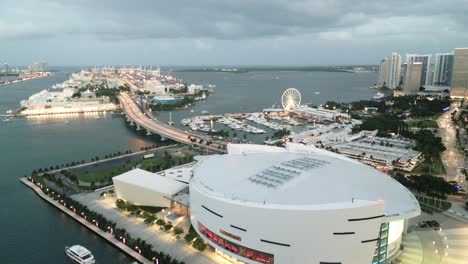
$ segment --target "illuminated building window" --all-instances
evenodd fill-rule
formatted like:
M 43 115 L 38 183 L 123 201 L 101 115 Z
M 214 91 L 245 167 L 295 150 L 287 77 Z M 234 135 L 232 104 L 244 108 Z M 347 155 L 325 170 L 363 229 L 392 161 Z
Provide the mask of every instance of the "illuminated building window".
M 375 248 L 372 262 L 373 264 L 380 263 L 381 263 L 386 260 L 387 256 L 388 233 L 389 225 L 388 223 L 387 223 L 383 223 L 380 228 L 379 237 L 377 241 L 377 244 Z
M 205 238 L 228 251 L 245 258 L 250 259 L 256 261 L 260 263 L 269 264 L 274 264 L 274 255 L 269 253 L 263 252 L 245 247 L 225 239 L 219 236 L 215 233 L 208 229 L 198 221 L 198 228 Z
M 224 235 L 239 241 L 241 241 L 241 237 L 234 235 L 222 229 L 220 229 L 220 233 Z

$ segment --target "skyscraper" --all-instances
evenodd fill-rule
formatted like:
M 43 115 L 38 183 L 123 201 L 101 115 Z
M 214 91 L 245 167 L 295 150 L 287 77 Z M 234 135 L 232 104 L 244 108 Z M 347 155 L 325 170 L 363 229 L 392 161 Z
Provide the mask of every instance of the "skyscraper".
M 428 85 L 431 83 L 429 79 L 430 75 L 430 69 L 431 59 L 432 55 L 430 54 L 425 55 L 415 54 L 407 54 L 406 57 L 406 61 L 407 63 L 412 62 L 421 62 L 422 64 L 422 70 L 421 75 L 420 86 L 423 86 Z
M 421 80 L 423 65 L 425 65 L 421 62 L 408 62 L 407 65 L 405 82 L 403 92 L 404 90 L 405 95 L 411 95 L 416 94 L 419 90 L 421 86 Z
M 468 98 L 468 48 L 456 48 L 454 54 L 454 59 L 452 73 L 453 71 L 452 78 L 451 93 L 451 97 L 456 98 Z
M 379 75 L 379 83 L 381 86 L 385 86 L 391 89 L 397 88 L 400 82 L 401 64 L 401 55 L 394 52 L 388 57 L 382 60 L 380 64 Z
M 433 85 L 449 86 L 451 85 L 452 77 L 452 73 L 454 54 L 452 53 L 436 53 L 435 56 L 435 60 L 433 76 Z
M 388 67 L 389 63 L 387 58 L 383 58 L 385 59 L 381 60 L 379 70 L 379 78 L 378 82 L 380 86 L 385 87 L 383 86 L 387 87 L 388 85 Z

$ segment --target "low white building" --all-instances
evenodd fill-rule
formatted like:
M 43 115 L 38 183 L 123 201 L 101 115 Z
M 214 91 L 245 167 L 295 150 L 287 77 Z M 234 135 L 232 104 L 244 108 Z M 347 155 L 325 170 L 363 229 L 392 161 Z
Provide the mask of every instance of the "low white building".
M 151 93 L 152 94 L 159 94 L 157 95 L 165 94 L 169 91 L 168 87 L 160 82 L 159 80 L 144 80 L 143 86 L 145 91 L 147 91 Z
M 315 108 L 304 105 L 302 105 L 297 108 L 294 111 L 298 114 L 309 116 L 313 116 L 319 120 L 333 120 L 337 118 L 346 119 L 350 119 L 350 115 L 346 113 L 343 113 L 339 110 L 331 110 L 319 107 L 320 108 Z
M 343 124 L 334 123 L 327 125 L 319 125 L 312 129 L 301 133 L 290 135 L 289 138 L 293 143 L 302 143 L 308 145 L 314 145 L 320 142 L 325 146 L 327 146 L 339 142 L 346 141 L 352 132 L 352 124 Z
M 368 135 L 365 133 L 353 138 L 351 136 L 348 140 L 331 145 L 332 149 L 351 158 L 357 159 L 364 163 L 373 166 L 380 166 L 407 171 L 412 171 L 423 159 L 421 152 L 413 150 L 415 143 L 414 141 L 392 138 L 387 138 L 375 137 L 375 135 Z
M 137 205 L 160 207 L 171 207 L 173 201 L 175 196 L 184 191 L 189 185 L 154 173 L 153 173 L 140 169 L 135 169 L 112 178 L 117 198 L 131 202 Z
M 192 84 L 187 87 L 187 91 L 189 94 L 193 94 L 199 91 L 203 90 L 203 86 L 202 85 L 198 85 Z

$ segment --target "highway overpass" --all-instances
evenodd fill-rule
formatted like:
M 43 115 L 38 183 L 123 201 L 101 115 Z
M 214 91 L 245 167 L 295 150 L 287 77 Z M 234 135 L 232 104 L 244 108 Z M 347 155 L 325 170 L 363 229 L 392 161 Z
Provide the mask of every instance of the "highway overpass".
M 226 152 L 225 142 L 214 141 L 210 138 L 200 135 L 184 131 L 164 123 L 142 111 L 139 105 L 126 93 L 121 93 L 118 97 L 119 101 L 128 121 L 129 121 L 131 125 L 136 125 L 138 130 L 145 129 L 148 134 L 157 134 L 164 138 L 170 139 L 187 145 L 205 150 L 216 152 Z

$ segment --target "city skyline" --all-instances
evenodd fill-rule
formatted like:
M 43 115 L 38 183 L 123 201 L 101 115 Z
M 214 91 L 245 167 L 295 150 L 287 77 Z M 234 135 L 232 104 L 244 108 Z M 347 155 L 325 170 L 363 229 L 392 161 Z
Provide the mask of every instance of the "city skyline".
M 0 159 L 2 198 L 7 208 L 2 216 L 2 263 L 49 263 L 236 264 L 460 264 L 468 261 L 468 76 L 468 0 L 385 1 L 381 0 L 228 0 L 168 1 L 78 0 L 4 0 L 0 2 L 0 136 L 4 159 Z
M 169 3 L 154 3 L 143 1 L 137 4 L 85 1 L 79 2 L 49 1 L 45 3 L 34 0 L 20 2 L 6 1 L 2 3 L 6 8 L 1 8 L 0 29 L 2 36 L 0 61 L 15 65 L 25 65 L 32 60 L 46 60 L 51 65 L 126 65 L 141 64 L 178 65 L 312 65 L 375 64 L 383 55 L 393 52 L 431 54 L 466 46 L 468 34 L 464 34 L 467 22 L 462 9 L 436 1 L 424 3 L 424 14 L 420 15 L 421 4 L 417 2 L 386 3 L 346 2 L 302 1 L 260 1 L 253 3 L 245 1 L 226 2 L 200 1 L 195 5 L 189 2 Z

